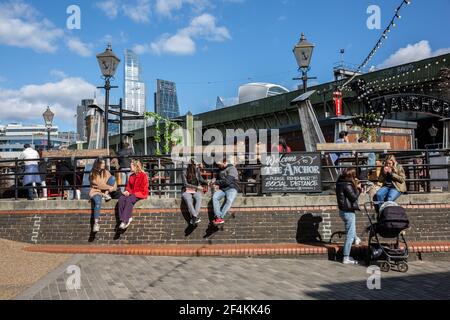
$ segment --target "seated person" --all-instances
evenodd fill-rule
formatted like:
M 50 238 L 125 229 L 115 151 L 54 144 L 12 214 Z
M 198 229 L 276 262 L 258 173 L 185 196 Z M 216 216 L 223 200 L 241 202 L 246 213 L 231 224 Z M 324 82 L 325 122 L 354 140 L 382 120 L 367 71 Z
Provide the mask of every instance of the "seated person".
M 405 172 L 403 168 L 396 160 L 395 155 L 390 155 L 386 158 L 384 166 L 379 177 L 379 182 L 383 184 L 382 188 L 378 191 L 376 195 L 376 199 L 379 203 L 379 207 L 385 202 L 395 202 L 402 194 L 407 192 L 406 181 L 406 177 Z
M 102 201 L 104 199 L 107 201 L 111 200 L 110 192 L 117 190 L 116 180 L 106 168 L 105 160 L 100 159 L 95 162 L 94 166 L 90 175 L 90 181 L 91 189 L 89 195 L 93 205 L 93 213 L 94 219 L 93 232 L 95 233 L 99 232 L 100 228 L 99 223 Z
M 200 217 L 199 217 L 201 209 L 203 192 L 203 185 L 207 185 L 209 183 L 202 177 L 200 169 L 193 160 L 188 166 L 183 173 L 182 177 L 183 183 L 183 191 L 182 198 L 188 208 L 191 218 L 190 224 L 194 226 L 198 225 L 201 221 Z
M 239 190 L 239 177 L 238 172 L 235 166 L 227 161 L 226 157 L 222 162 L 218 162 L 217 165 L 220 170 L 215 181 L 213 181 L 216 190 L 213 196 L 213 203 L 215 216 L 214 225 L 221 225 L 225 223 L 224 219 L 228 212 L 231 208 L 234 202 L 237 197 Z M 226 201 L 222 209 L 220 201 L 226 197 Z
M 132 174 L 129 179 L 126 188 L 126 190 L 123 194 L 119 199 L 118 204 L 118 211 L 120 220 L 120 224 L 119 229 L 126 230 L 130 225 L 133 220 L 132 217 L 133 210 L 135 205 L 138 201 L 147 199 L 149 195 L 149 181 L 148 177 L 146 173 L 143 169 L 143 164 L 139 161 L 132 161 L 131 166 L 131 170 Z

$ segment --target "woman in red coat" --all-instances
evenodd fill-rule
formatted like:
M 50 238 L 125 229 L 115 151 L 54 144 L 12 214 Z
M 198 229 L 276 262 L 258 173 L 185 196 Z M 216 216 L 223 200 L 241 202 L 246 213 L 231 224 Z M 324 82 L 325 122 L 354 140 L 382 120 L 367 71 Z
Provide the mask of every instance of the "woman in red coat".
M 129 179 L 126 190 L 120 198 L 118 205 L 119 215 L 121 223 L 119 228 L 123 230 L 127 229 L 130 225 L 132 221 L 132 214 L 134 206 L 139 200 L 144 200 L 148 198 L 149 192 L 149 182 L 147 174 L 143 171 L 142 164 L 140 161 L 133 161 L 131 165 L 131 170 L 132 174 Z

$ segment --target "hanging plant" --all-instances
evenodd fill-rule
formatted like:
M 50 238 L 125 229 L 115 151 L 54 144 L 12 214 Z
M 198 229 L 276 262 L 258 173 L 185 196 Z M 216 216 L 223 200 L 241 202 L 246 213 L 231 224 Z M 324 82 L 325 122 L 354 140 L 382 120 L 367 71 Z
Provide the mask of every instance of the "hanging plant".
M 183 139 L 183 137 L 177 133 L 175 132 L 179 129 L 181 129 L 181 127 L 179 124 L 171 122 L 170 125 L 170 130 L 171 134 L 170 138 L 170 142 L 172 146 L 176 146 L 182 143 Z
M 165 155 L 169 154 L 173 145 L 179 145 L 182 141 L 182 137 L 173 133 L 177 129 L 181 127 L 176 123 L 164 118 L 158 114 L 153 112 L 146 112 L 144 115 L 146 119 L 153 119 L 155 122 L 155 133 L 154 140 L 157 146 L 156 151 L 156 155 L 160 156 L 162 155 L 161 148 L 161 143 L 162 141 L 161 136 L 163 136 L 164 143 L 163 144 L 163 150 Z M 164 133 L 161 132 L 161 124 L 164 123 Z
M 377 128 L 380 127 L 384 119 L 382 115 L 374 113 L 368 113 L 364 115 L 357 115 L 353 120 L 354 124 L 361 127 L 362 133 L 362 137 L 367 139 L 370 142 L 377 142 Z
M 165 121 L 164 136 L 164 154 L 166 154 L 166 155 L 170 153 L 171 145 L 171 144 L 170 125 L 168 120 Z
M 383 122 L 384 118 L 383 115 L 376 113 L 366 113 L 368 114 L 360 115 L 356 115 L 353 119 L 353 121 L 356 125 L 367 128 L 375 128 L 380 127 Z

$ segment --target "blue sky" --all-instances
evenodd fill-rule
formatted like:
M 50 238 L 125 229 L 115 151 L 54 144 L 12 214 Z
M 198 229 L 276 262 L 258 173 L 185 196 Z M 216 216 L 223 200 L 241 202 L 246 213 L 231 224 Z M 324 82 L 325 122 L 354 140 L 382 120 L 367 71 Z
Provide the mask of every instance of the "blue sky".
M 114 51 L 123 59 L 123 50 L 129 48 L 139 52 L 144 69 L 143 75 L 149 89 L 148 108 L 152 109 L 156 78 L 177 81 L 179 98 L 182 113 L 190 111 L 197 113 L 214 109 L 217 95 L 233 102 L 240 84 L 257 81 L 278 83 L 292 90 L 295 86 L 296 63 L 291 50 L 302 32 L 316 45 L 310 75 L 317 76 L 319 84 L 332 80 L 332 65 L 340 59 L 339 48 L 346 48 L 345 61 L 358 64 L 366 57 L 383 30 L 368 30 L 366 22 L 369 16 L 366 11 L 369 5 L 378 5 L 381 9 L 382 28 L 391 19 L 401 0 L 348 0 L 342 1 L 320 0 L 312 1 L 300 0 L 89 0 L 41 0 L 5 1 L 0 2 L 0 124 L 9 122 L 42 123 L 41 115 L 47 104 L 56 110 L 56 122 L 63 130 L 74 129 L 76 106 L 79 100 L 92 97 L 96 86 L 102 84 L 96 60 L 95 54 L 103 51 L 107 42 L 112 42 Z M 402 18 L 370 65 L 381 67 L 410 61 L 450 51 L 450 40 L 448 36 L 450 0 L 412 0 L 412 4 L 403 10 Z M 81 30 L 66 29 L 67 9 L 71 5 L 78 5 L 81 10 Z M 113 101 L 122 97 L 123 70 L 119 69 L 115 84 L 121 88 L 112 92 Z

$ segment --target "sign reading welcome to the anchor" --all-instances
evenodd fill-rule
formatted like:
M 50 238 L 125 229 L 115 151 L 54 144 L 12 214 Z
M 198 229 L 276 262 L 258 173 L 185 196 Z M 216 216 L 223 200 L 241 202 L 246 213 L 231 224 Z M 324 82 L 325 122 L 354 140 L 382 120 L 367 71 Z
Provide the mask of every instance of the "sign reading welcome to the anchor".
M 321 173 L 321 159 L 320 154 L 304 153 L 296 154 L 281 154 L 277 157 L 276 155 L 267 156 L 262 168 L 262 193 L 315 193 L 322 192 Z

